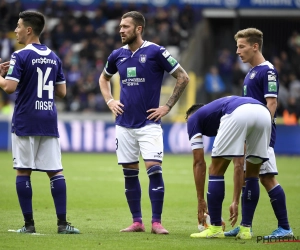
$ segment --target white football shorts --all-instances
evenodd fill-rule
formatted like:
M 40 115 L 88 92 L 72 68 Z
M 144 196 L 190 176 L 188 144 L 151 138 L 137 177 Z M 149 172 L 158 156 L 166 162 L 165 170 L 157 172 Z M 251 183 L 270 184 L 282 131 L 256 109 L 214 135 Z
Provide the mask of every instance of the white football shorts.
M 118 160 L 118 164 L 125 164 L 138 163 L 140 152 L 145 162 L 146 161 L 156 161 L 161 163 L 163 160 L 163 131 L 160 125 L 153 123 L 137 129 L 127 128 L 116 125 L 116 151 Z
M 212 148 L 212 157 L 225 157 L 223 158 L 239 157 L 244 155 L 244 144 L 246 140 L 246 158 L 256 158 L 269 159 L 268 146 L 270 141 L 271 129 L 271 116 L 266 107 L 258 104 L 244 104 L 235 109 L 231 114 L 227 114 L 222 117 L 220 122 L 220 126 Z
M 57 172 L 62 171 L 63 168 L 61 162 L 61 149 L 60 145 L 59 138 L 46 136 L 18 136 L 14 133 L 12 133 L 12 144 L 13 166 L 14 169 L 24 169 L 36 171 L 51 172 Z
M 276 161 L 274 149 L 271 147 L 268 148 L 269 160 L 263 163 L 260 169 L 260 175 L 269 174 L 278 175 L 278 171 Z M 246 164 L 244 164 L 244 170 L 246 170 Z

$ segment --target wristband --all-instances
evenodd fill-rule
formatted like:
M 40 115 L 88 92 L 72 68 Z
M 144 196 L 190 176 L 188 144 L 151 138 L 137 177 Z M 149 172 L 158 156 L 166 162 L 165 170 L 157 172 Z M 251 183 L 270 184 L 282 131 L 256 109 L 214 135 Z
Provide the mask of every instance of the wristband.
M 112 98 L 107 101 L 107 106 L 111 101 L 115 100 Z

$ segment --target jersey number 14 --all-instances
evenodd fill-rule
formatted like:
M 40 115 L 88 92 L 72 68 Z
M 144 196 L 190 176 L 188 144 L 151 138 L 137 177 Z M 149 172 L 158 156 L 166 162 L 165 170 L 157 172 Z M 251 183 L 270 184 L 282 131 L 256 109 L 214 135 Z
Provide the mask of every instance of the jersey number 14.
M 53 81 L 48 81 L 49 76 L 51 72 L 52 68 L 48 67 L 46 70 L 45 75 L 43 72 L 39 67 L 37 67 L 38 79 L 37 96 L 38 98 L 42 98 L 42 91 L 48 91 L 48 97 L 49 99 L 53 99 L 53 94 L 54 90 Z M 47 83 L 49 84 L 46 84 Z

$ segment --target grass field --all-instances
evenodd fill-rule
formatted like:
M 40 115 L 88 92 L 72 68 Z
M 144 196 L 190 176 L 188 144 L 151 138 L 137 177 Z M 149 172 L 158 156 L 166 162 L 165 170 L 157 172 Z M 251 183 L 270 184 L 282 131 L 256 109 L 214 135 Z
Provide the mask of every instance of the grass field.
M 68 211 L 67 218 L 73 225 L 81 230 L 81 235 L 57 235 L 55 210 L 50 192 L 48 176 L 44 173 L 34 172 L 32 176 L 34 217 L 37 231 L 40 235 L 27 235 L 8 232 L 8 229 L 18 229 L 24 224 L 15 189 L 15 173 L 12 169 L 11 152 L 0 152 L 0 249 L 28 249 L 32 250 L 49 249 L 107 249 L 111 250 L 120 249 L 140 249 L 144 250 L 153 249 L 159 250 L 188 249 L 229 249 L 300 249 L 300 243 L 293 242 L 289 243 L 268 244 L 256 243 L 256 236 L 269 234 L 278 226 L 270 204 L 268 196 L 262 186 L 260 200 L 254 217 L 253 228 L 255 236 L 252 240 L 218 239 L 191 239 L 189 235 L 197 231 L 197 202 L 192 170 L 192 155 L 165 155 L 163 169 L 166 190 L 163 217 L 163 224 L 169 231 L 170 235 L 150 235 L 151 210 L 148 195 L 148 179 L 145 170 L 141 167 L 140 178 L 143 192 L 142 197 L 142 204 L 143 218 L 146 228 L 146 233 L 120 233 L 119 230 L 131 224 L 131 217 L 124 194 L 124 183 L 121 168 L 116 162 L 116 156 L 112 154 L 95 154 L 63 153 L 64 173 L 67 181 L 68 203 Z M 280 174 L 277 178 L 285 190 L 290 223 L 296 237 L 300 238 L 300 224 L 299 197 L 300 177 L 299 173 L 300 157 L 277 157 L 277 162 Z M 229 214 L 228 209 L 231 202 L 233 185 L 232 180 L 232 166 L 226 174 L 226 195 L 223 205 L 223 218 L 227 221 Z M 226 229 L 230 229 L 228 221 Z M 209 155 L 206 163 L 210 162 Z

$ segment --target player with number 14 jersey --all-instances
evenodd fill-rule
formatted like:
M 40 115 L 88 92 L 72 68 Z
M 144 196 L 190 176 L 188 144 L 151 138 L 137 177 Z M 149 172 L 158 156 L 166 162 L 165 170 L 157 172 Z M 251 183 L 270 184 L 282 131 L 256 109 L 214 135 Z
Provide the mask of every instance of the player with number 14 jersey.
M 57 112 L 54 100 L 54 92 L 55 84 L 66 84 L 65 77 L 62 70 L 62 65 L 60 60 L 55 53 L 51 51 L 48 47 L 42 44 L 33 44 L 28 45 L 24 48 L 13 53 L 11 57 L 10 64 L 6 79 L 17 81 L 16 98 L 14 112 L 12 120 L 12 132 L 19 136 L 50 136 L 59 137 L 57 125 Z

